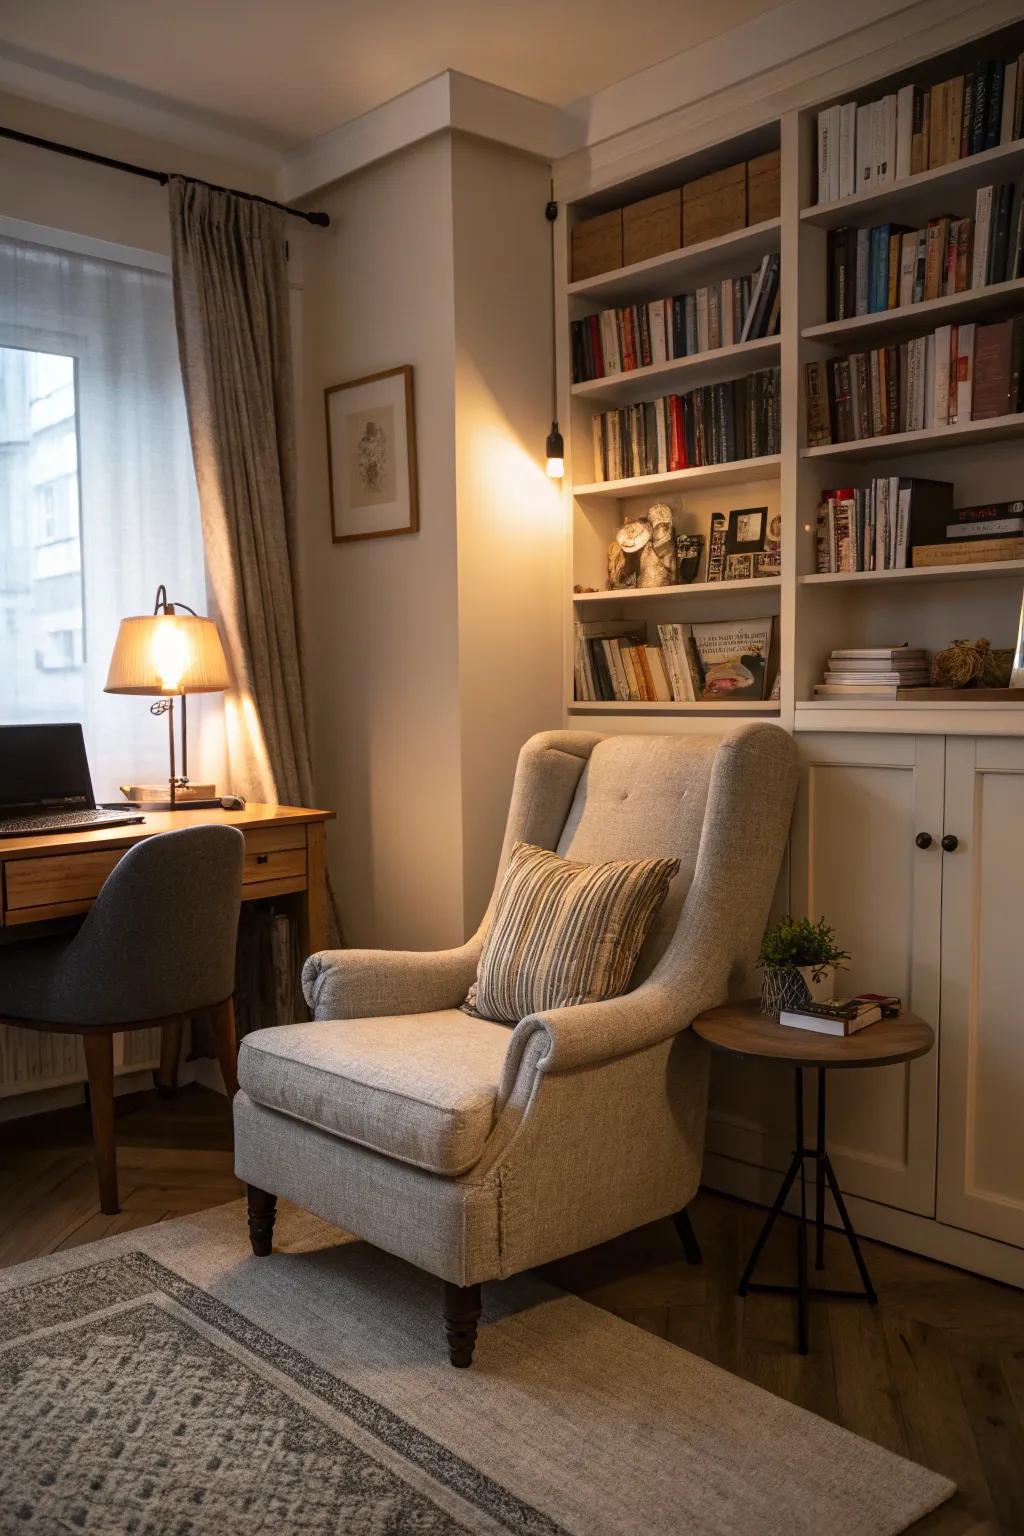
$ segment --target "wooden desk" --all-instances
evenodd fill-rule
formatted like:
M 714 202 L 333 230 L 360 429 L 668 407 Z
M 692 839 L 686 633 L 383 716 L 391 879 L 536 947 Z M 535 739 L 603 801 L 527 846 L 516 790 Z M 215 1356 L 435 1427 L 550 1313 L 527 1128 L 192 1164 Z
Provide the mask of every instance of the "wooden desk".
M 0 839 L 0 925 L 14 937 L 18 926 L 84 913 L 90 908 L 108 874 L 129 847 L 154 834 L 200 825 L 221 823 L 238 827 L 244 834 L 246 846 L 243 876 L 243 901 L 290 895 L 296 897 L 300 951 L 304 956 L 326 946 L 325 871 L 325 824 L 335 813 L 323 810 L 251 803 L 242 811 L 192 810 L 146 813 L 145 822 L 83 832 Z

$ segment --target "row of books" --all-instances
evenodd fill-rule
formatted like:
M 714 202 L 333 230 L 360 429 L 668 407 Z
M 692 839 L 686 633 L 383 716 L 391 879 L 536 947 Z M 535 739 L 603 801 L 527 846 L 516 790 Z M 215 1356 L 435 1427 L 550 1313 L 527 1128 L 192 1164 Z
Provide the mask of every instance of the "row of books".
M 814 694 L 828 698 L 858 697 L 897 698 L 901 688 L 927 687 L 930 679 L 927 652 L 904 645 L 889 647 L 833 650 L 830 654 L 822 683 L 815 685 Z
M 779 324 L 779 255 L 766 254 L 758 271 L 749 276 L 729 277 L 694 292 L 602 311 L 571 323 L 572 381 L 576 383 L 618 374 L 776 334 Z
M 575 626 L 574 680 L 577 701 L 668 702 L 709 702 L 734 699 L 765 699 L 774 620 L 769 618 L 708 623 L 658 625 L 659 644 L 647 643 L 645 629 L 627 621 L 606 620 L 578 621 Z
M 816 569 L 819 574 L 906 568 L 912 548 L 939 542 L 954 516 L 952 483 L 898 476 L 877 477 L 865 488 L 849 487 L 823 491 L 816 518 Z
M 596 475 L 601 481 L 665 473 L 681 469 L 777 454 L 780 450 L 779 368 L 772 368 L 729 381 L 595 415 L 592 425 Z
M 827 317 L 830 322 L 883 311 L 1024 277 L 1024 181 L 978 188 L 973 217 L 936 216 L 920 231 L 889 222 L 869 229 L 841 228 L 829 232 L 827 247 L 828 276 Z
M 825 490 L 818 510 L 816 524 L 816 569 L 819 574 L 989 562 L 1021 558 L 1024 553 L 1024 501 L 997 502 L 954 508 L 954 488 L 951 482 L 892 476 L 875 478 L 868 487 Z
M 1024 129 L 1024 67 L 1019 59 L 983 61 L 966 73 L 926 88 L 910 84 L 876 101 L 860 105 L 852 101 L 826 108 L 817 117 L 818 203 L 823 204 L 877 188 L 1019 139 Z
M 929 335 L 835 359 L 806 364 L 807 440 L 810 447 L 993 418 L 1018 413 L 1022 409 L 1021 367 L 1024 356 L 1024 317 L 992 323 L 942 326 Z

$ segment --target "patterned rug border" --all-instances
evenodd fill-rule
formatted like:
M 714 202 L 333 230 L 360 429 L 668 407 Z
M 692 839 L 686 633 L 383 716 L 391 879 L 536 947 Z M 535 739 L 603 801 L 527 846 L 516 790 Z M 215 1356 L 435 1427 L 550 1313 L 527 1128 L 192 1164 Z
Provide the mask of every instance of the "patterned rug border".
M 316 1363 L 227 1304 L 142 1251 L 136 1250 L 3 1292 L 0 1342 L 13 1342 L 40 1328 L 83 1319 L 118 1302 L 141 1298 L 156 1288 L 215 1330 L 221 1332 L 411 1463 L 519 1536 L 568 1536 L 564 1528 L 373 1398 Z

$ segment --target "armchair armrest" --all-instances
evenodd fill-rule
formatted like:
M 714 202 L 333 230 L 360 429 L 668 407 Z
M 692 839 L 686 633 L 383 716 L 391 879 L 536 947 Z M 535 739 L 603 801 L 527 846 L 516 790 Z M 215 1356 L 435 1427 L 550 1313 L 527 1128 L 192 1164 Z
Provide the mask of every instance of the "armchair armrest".
M 547 1045 L 535 1059 L 538 1072 L 562 1072 L 631 1054 L 663 1041 L 687 1026 L 702 1008 L 695 998 L 691 1003 L 663 983 L 648 980 L 635 990 L 613 999 L 560 1008 L 525 1018 L 515 1027 L 506 1062 L 506 1075 L 513 1076 L 531 1043 L 537 1048 L 537 1036 L 547 1036 Z
M 475 938 L 459 948 L 436 952 L 418 952 L 375 950 L 326 950 L 313 954 L 305 961 L 302 971 L 302 992 L 316 1019 L 362 1018 L 436 1011 L 461 1005 L 475 978 L 481 945 Z

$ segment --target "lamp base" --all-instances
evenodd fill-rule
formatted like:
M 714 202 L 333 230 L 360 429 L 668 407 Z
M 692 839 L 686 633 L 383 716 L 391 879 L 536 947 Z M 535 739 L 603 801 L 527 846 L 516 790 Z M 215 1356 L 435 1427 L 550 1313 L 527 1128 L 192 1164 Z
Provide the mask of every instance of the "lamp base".
M 166 782 L 151 784 L 123 784 L 119 786 L 127 804 L 134 808 L 167 811 L 197 809 L 220 808 L 221 802 L 214 784 L 198 784 L 175 781 L 173 803 L 169 796 L 170 784 Z

